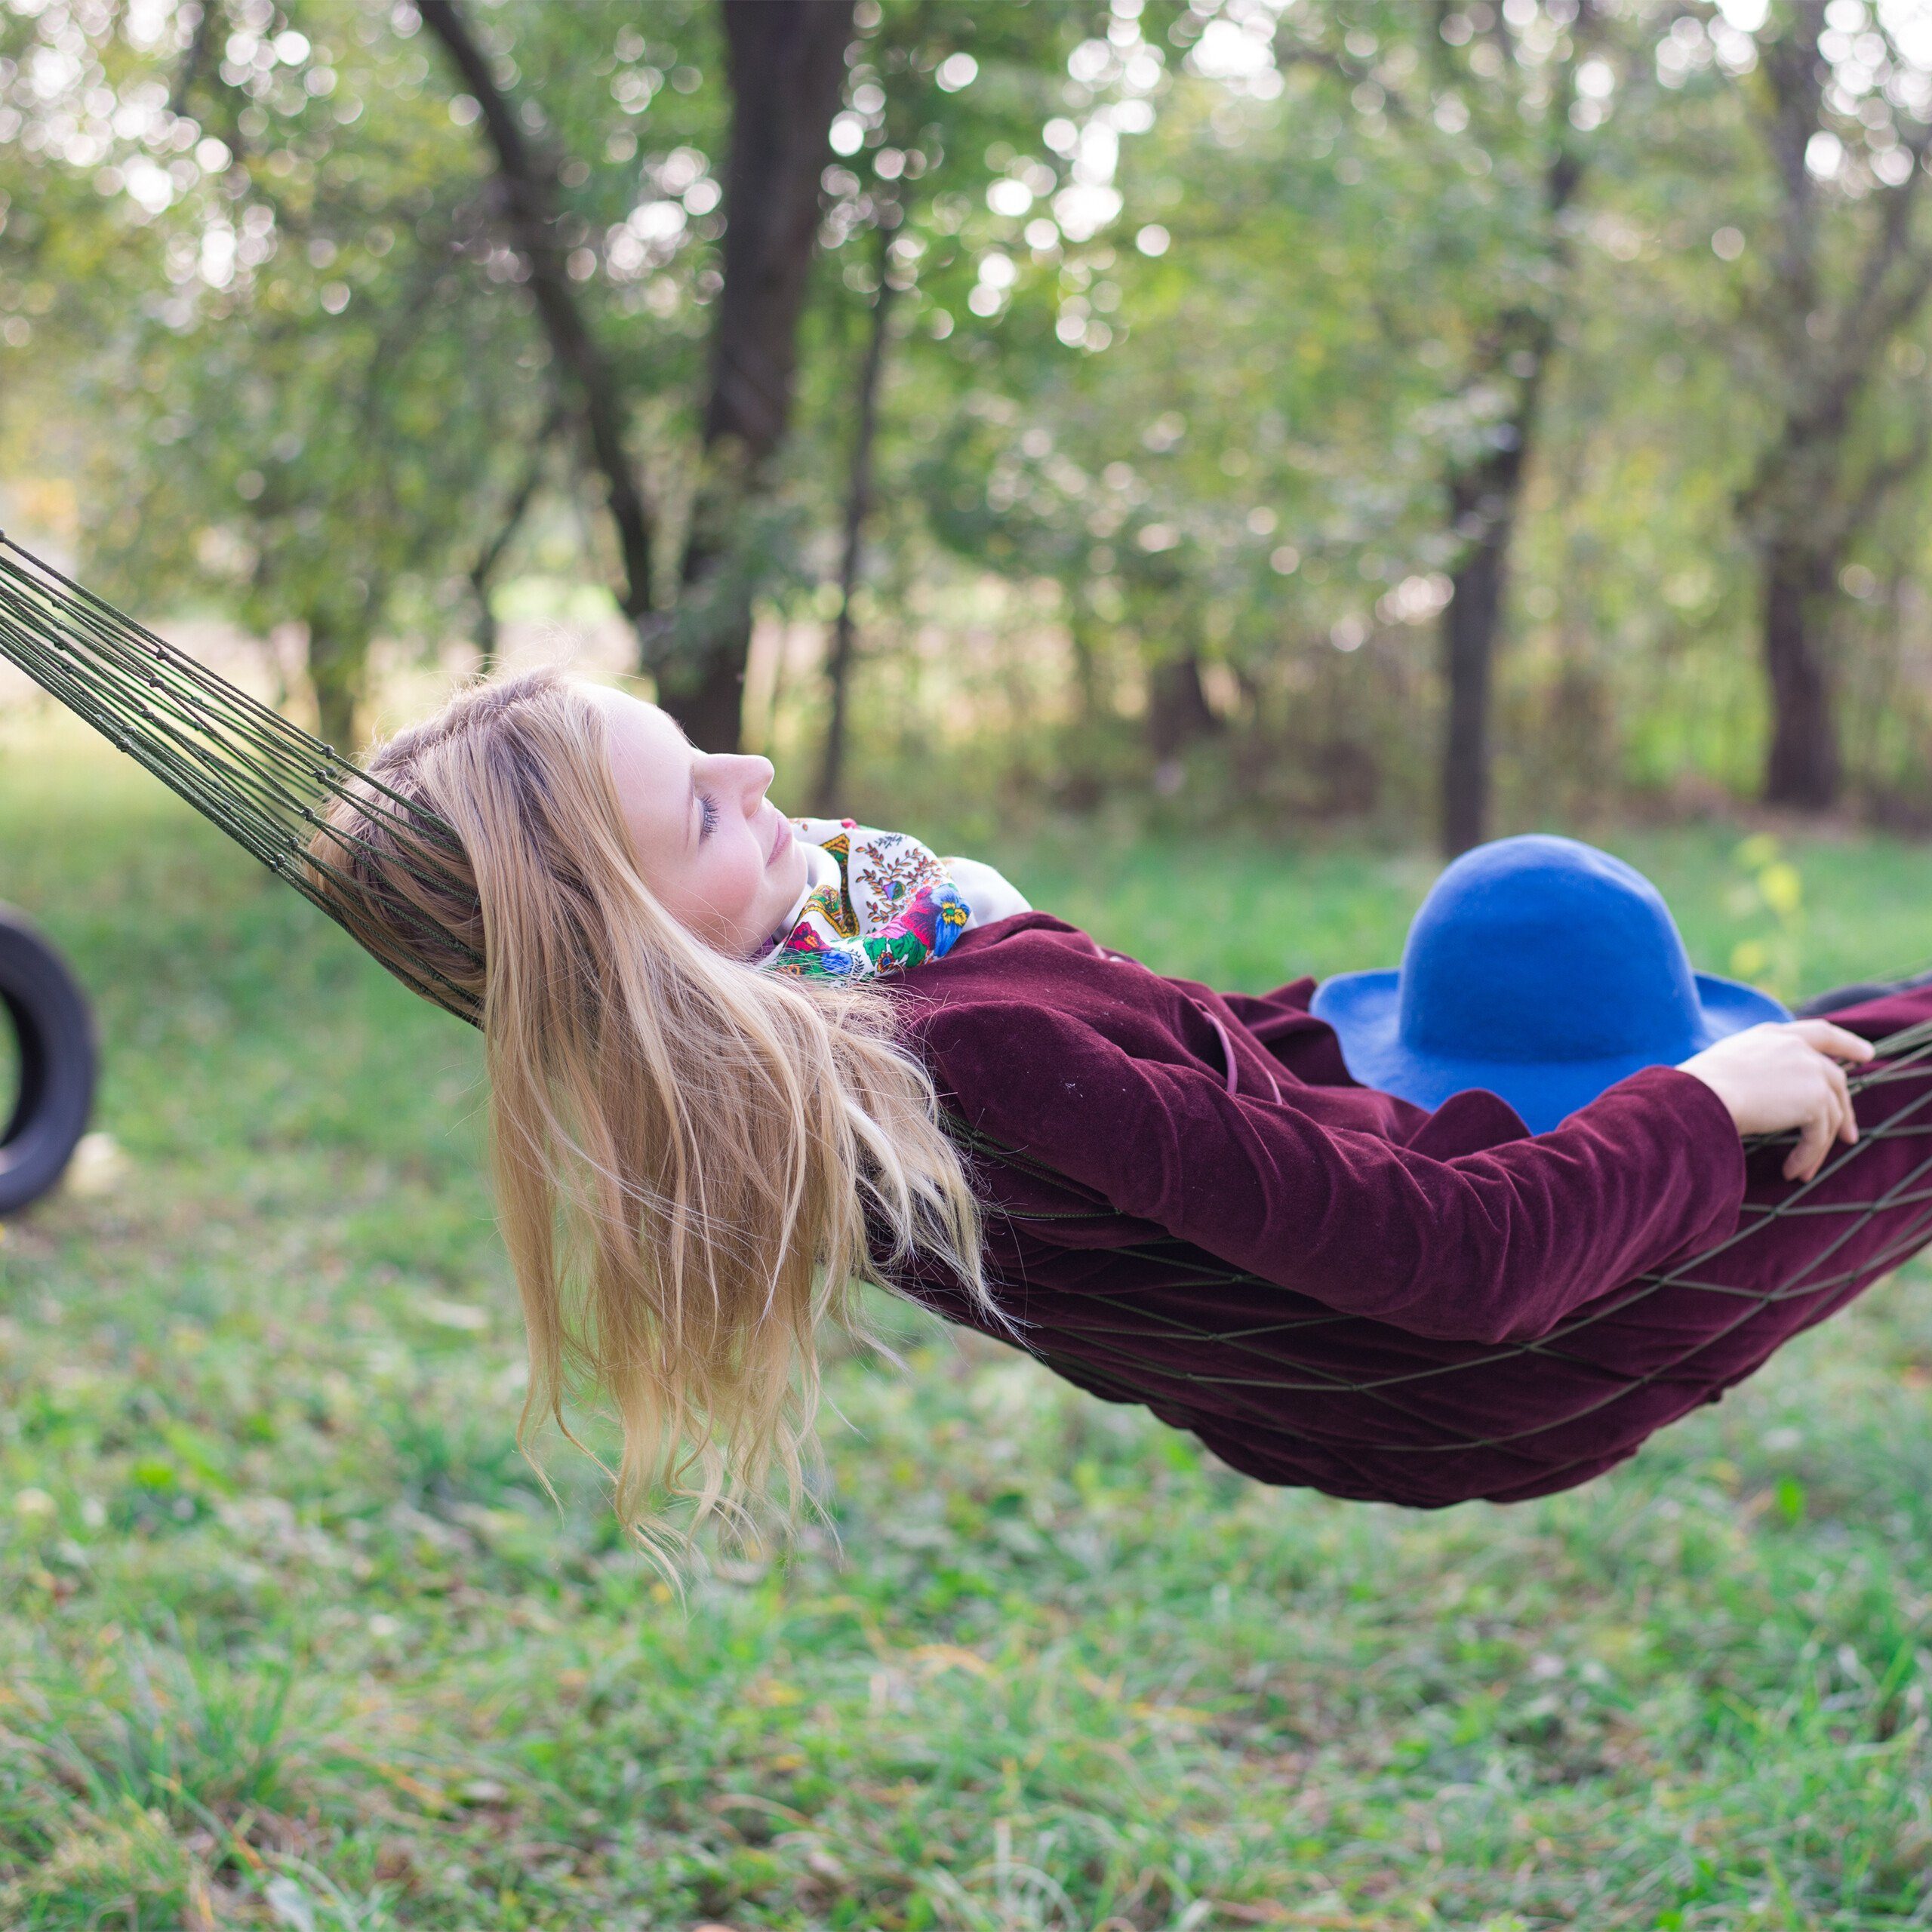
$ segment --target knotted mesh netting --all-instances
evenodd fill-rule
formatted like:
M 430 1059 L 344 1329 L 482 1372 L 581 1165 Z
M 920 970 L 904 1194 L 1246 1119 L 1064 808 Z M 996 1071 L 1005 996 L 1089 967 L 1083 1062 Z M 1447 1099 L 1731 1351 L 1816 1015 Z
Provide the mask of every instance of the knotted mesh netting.
M 1838 1017 L 1878 1028 L 1878 1060 L 1851 1075 L 1862 1138 L 1835 1152 L 1813 1181 L 1791 1184 L 1777 1175 L 1789 1136 L 1752 1146 L 1748 1198 L 1734 1233 L 1705 1252 L 1601 1294 L 1541 1337 L 1491 1345 L 1434 1340 L 1325 1307 L 1180 1241 L 1136 1239 L 1106 1201 L 1068 1183 L 1045 1161 L 949 1122 L 994 1197 L 989 1241 L 1033 1354 L 1071 1381 L 1110 1400 L 1137 1402 L 1198 1435 L 1228 1463 L 1268 1481 L 1309 1484 L 1342 1495 L 1432 1505 L 1482 1495 L 1503 1500 L 1567 1486 L 1626 1455 L 1652 1430 L 1752 1372 L 1772 1352 L 1932 1240 L 1932 989 Z M 435 900 L 459 884 L 460 845 L 451 826 L 3 537 L 0 538 L 0 654 L 157 777 L 340 924 L 414 991 L 475 1024 L 475 1000 L 395 937 L 398 921 L 415 922 L 429 950 L 476 958 L 463 936 L 431 925 L 414 902 L 373 905 L 345 867 L 355 835 L 326 826 L 331 804 L 347 797 L 385 829 Z M 1075 1294 L 1029 1294 L 1024 1243 L 1063 1236 L 1072 1223 L 1091 1263 Z M 920 1296 L 955 1320 L 974 1318 L 943 1286 Z
M 1109 1400 L 1140 1404 L 1200 1437 L 1229 1465 L 1266 1481 L 1315 1487 L 1344 1497 L 1434 1507 L 1471 1500 L 1515 1500 L 1573 1486 L 1624 1459 L 1652 1433 L 1752 1374 L 1783 1343 L 1835 1312 L 1932 1240 L 1932 1020 L 1916 1020 L 1877 1041 L 1880 1059 L 1850 1075 L 1861 1137 L 1835 1150 L 1810 1182 L 1785 1182 L 1780 1171 L 1792 1134 L 1747 1141 L 1748 1196 L 1734 1231 L 1723 1241 L 1596 1296 L 1536 1338 L 1492 1343 L 1447 1341 L 1337 1311 L 1177 1239 L 1109 1241 L 1109 1227 L 1130 1228 L 1106 1202 L 1026 1154 L 958 1127 L 996 1201 L 992 1240 L 1008 1251 L 1001 1272 L 1030 1352 L 1065 1378 Z M 958 1297 L 931 1287 L 920 1297 L 951 1318 L 985 1327 Z M 1932 990 L 1906 999 L 1932 1015 Z M 1061 1243 L 1078 1244 L 1072 1272 Z

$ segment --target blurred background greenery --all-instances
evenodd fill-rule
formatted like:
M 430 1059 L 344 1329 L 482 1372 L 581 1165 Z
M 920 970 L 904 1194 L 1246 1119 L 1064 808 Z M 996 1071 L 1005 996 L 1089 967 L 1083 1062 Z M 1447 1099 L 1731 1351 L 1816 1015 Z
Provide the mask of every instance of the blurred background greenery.
M 1352 819 L 1452 851 L 1497 829 L 1703 814 L 1737 800 L 1932 826 L 1932 635 L 1925 533 L 1932 240 L 1923 165 L 1932 106 L 1932 14 L 1914 0 L 1469 0 L 764 1 L 764 5 L 374 0 L 11 0 L 0 15 L 0 477 L 8 525 L 147 618 L 214 638 L 347 748 L 408 709 L 393 680 L 568 648 L 659 694 L 703 744 L 773 750 L 794 808 L 927 796 L 1083 808 L 1121 797 L 1204 822 Z

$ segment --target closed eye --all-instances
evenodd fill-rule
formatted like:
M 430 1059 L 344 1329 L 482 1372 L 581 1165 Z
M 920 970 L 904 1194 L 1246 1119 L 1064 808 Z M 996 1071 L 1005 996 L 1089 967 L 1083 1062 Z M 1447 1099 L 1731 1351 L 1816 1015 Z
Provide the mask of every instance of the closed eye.
M 700 840 L 708 837 L 716 828 L 718 820 L 718 810 L 715 799 L 709 795 L 700 795 L 701 823 Z

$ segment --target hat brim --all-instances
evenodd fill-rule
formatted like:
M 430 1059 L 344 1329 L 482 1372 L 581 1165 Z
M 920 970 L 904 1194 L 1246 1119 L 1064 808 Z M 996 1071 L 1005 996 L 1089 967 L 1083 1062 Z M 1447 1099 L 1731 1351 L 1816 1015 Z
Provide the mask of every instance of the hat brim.
M 1497 1094 L 1511 1105 L 1534 1134 L 1548 1131 L 1616 1082 L 1645 1066 L 1675 1064 L 1720 1038 L 1750 1026 L 1791 1018 L 1782 1004 L 1754 987 L 1710 974 L 1694 975 L 1702 1019 L 1694 1038 L 1649 1053 L 1579 1061 L 1555 1062 L 1417 1053 L 1404 1043 L 1398 1032 L 1399 973 L 1393 969 L 1349 973 L 1331 977 L 1318 986 L 1309 1010 L 1335 1030 L 1349 1072 L 1360 1083 L 1433 1109 L 1457 1093 L 1478 1088 Z

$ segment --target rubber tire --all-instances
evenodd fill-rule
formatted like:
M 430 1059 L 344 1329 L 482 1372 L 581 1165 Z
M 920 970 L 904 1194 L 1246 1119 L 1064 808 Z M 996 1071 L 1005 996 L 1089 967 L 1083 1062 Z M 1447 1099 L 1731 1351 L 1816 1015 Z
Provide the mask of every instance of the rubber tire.
M 0 1143 L 0 1218 L 17 1214 L 56 1186 L 88 1126 L 95 1088 L 98 1059 L 91 1013 L 82 989 L 58 952 L 20 914 L 0 904 L 0 995 L 17 1037 L 20 1091 Z

